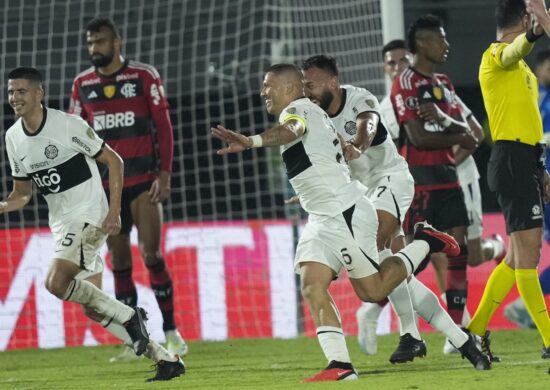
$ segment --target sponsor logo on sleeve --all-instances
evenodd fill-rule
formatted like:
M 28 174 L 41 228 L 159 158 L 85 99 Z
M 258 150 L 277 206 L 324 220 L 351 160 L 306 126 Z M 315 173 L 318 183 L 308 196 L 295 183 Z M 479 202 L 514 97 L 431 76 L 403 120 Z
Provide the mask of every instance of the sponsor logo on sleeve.
M 88 127 L 87 131 L 86 129 L 86 133 L 88 137 L 88 138 L 92 139 L 92 140 L 96 138 L 96 134 L 95 132 L 92 128 Z
M 150 93 L 154 105 L 159 105 L 160 103 L 161 96 L 160 95 L 157 85 L 153 83 L 150 88 Z
M 75 136 L 72 137 L 72 142 L 76 144 L 81 148 L 87 152 L 89 154 L 91 154 L 91 148 L 85 143 L 77 137 Z

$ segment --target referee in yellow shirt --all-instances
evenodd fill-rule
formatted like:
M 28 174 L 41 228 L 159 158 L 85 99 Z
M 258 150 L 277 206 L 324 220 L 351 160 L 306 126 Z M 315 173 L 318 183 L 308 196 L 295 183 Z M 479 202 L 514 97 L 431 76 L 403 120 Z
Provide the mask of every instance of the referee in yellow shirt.
M 524 0 L 499 0 L 496 8 L 497 42 L 491 44 L 483 55 L 479 71 L 479 79 L 494 144 L 488 166 L 488 183 L 491 190 L 496 191 L 498 201 L 504 214 L 510 242 L 506 259 L 495 268 L 488 281 L 481 301 L 467 329 L 482 337 L 482 350 L 494 361 L 500 361 L 490 352 L 487 325 L 493 314 L 515 283 L 528 311 L 532 317 L 543 340 L 542 358 L 550 358 L 550 323 L 537 272 L 542 242 L 543 210 L 543 196 L 549 193 L 550 180 L 544 168 L 545 147 L 542 143 L 543 135 L 542 123 L 538 107 L 538 89 L 536 77 L 523 59 L 533 48 L 535 40 L 543 34 L 541 26 L 532 27 L 532 17 L 527 11 Z M 543 1 L 537 0 L 537 11 L 542 5 L 542 13 L 547 16 Z M 533 5 L 529 9 L 536 15 Z

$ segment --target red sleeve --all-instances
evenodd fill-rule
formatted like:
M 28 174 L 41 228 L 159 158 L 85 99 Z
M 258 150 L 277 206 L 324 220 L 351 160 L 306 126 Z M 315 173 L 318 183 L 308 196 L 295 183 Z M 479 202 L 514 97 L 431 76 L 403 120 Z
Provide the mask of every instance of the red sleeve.
M 87 121 L 87 117 L 86 112 L 83 108 L 80 99 L 79 94 L 79 90 L 80 82 L 78 78 L 73 81 L 71 96 L 69 108 L 67 113 L 80 116 Z
M 398 123 L 401 124 L 408 121 L 418 119 L 418 105 L 417 92 L 416 88 L 412 87 L 412 82 L 410 79 L 403 81 L 401 77 L 396 77 L 393 83 L 390 98 Z M 405 87 L 404 83 L 410 84 L 410 87 Z
M 169 114 L 169 106 L 160 77 L 153 77 L 149 75 L 145 84 L 145 94 L 156 130 L 160 157 L 160 169 L 163 171 L 172 172 L 173 148 L 173 129 Z

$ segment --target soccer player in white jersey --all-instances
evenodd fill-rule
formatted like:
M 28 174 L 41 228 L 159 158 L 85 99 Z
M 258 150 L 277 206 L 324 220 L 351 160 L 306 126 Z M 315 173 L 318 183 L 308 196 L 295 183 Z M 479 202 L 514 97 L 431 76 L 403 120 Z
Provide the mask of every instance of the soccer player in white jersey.
M 259 134 L 248 137 L 220 126 L 210 129 L 213 136 L 227 143 L 227 147 L 219 150 L 217 154 L 237 153 L 254 147 L 281 146 L 281 153 L 290 182 L 299 197 L 302 206 L 310 215 L 298 244 L 295 259 L 295 267 L 301 278 L 301 291 L 313 317 L 320 345 L 329 363 L 326 369 L 304 381 L 329 381 L 358 378 L 352 365 L 346 345 L 339 313 L 328 290 L 331 283 L 344 267 L 347 271 L 351 284 L 358 297 L 364 301 L 377 301 L 384 297 L 413 272 L 427 254 L 440 251 L 456 253 L 458 249 L 448 235 L 438 232 L 425 223 L 419 223 L 415 230 L 415 240 L 400 252 L 386 259 L 379 265 L 376 244 L 377 217 L 373 205 L 365 195 L 367 190 L 360 182 L 351 180 L 336 131 L 326 113 L 304 96 L 304 88 L 301 70 L 293 64 L 278 64 L 270 67 L 265 75 L 261 95 L 265 102 L 268 113 L 277 116 L 280 124 Z M 475 366 L 488 366 L 486 359 L 476 348 L 472 340 L 468 339 L 467 347 L 469 359 Z
M 367 90 L 348 85 L 341 85 L 338 78 L 339 71 L 335 59 L 325 55 L 317 55 L 305 60 L 303 66 L 306 95 L 327 112 L 345 143 L 343 149 L 346 156 L 357 157 L 349 162 L 352 176 L 369 188 L 368 195 L 376 209 L 379 222 L 377 237 L 377 244 L 380 260 L 392 255 L 391 245 L 393 237 L 402 235 L 401 228 L 402 218 L 408 210 L 414 191 L 414 182 L 409 172 L 407 164 L 399 154 L 386 129 L 386 125 L 378 110 L 379 106 L 376 98 Z M 400 320 L 400 343 L 390 358 L 391 363 L 403 363 L 426 354 L 426 347 L 421 338 L 416 325 L 414 310 L 427 321 L 453 339 L 454 344 L 460 347 L 466 343 L 468 336 L 457 327 L 439 303 L 432 291 L 411 275 L 409 284 L 405 281 L 388 296 Z M 360 328 L 359 337 L 360 345 L 369 352 L 368 346 Z M 353 152 L 349 153 L 347 149 L 358 149 L 361 153 L 357 156 Z M 357 314 L 360 319 L 364 316 L 365 312 L 360 309 Z M 409 294 L 409 288 L 415 291 L 415 295 Z
M 55 254 L 47 275 L 45 285 L 47 290 L 60 299 L 81 304 L 86 315 L 103 326 L 113 335 L 132 346 L 137 355 L 143 354 L 157 362 L 157 374 L 149 380 L 167 380 L 184 373 L 184 365 L 177 356 L 171 355 L 154 341 L 150 340 L 145 324 L 146 314 L 142 308 L 128 306 L 105 294 L 101 289 L 103 262 L 99 252 L 108 234 L 116 234 L 120 229 L 120 204 L 123 174 L 123 163 L 120 157 L 98 137 L 95 133 L 81 118 L 42 106 L 44 94 L 41 73 L 33 68 L 16 68 L 8 74 L 8 95 L 10 104 L 19 119 L 5 132 L 6 147 L 13 177 L 13 189 L 7 198 L 0 203 L 0 214 L 22 209 L 32 198 L 32 181 L 47 201 L 49 213 L 49 225 L 55 241 Z M 96 160 L 108 166 L 111 189 L 109 205 L 102 186 Z

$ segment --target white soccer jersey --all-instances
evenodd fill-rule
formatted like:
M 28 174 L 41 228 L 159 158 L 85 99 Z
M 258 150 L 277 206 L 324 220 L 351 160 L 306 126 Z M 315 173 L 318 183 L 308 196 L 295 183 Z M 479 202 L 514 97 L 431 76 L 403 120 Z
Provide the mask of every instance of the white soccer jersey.
M 301 205 L 309 214 L 333 217 L 350 208 L 366 193 L 367 189 L 357 181 L 351 180 L 348 167 L 345 162 L 342 153 L 341 146 L 334 127 L 328 116 L 323 110 L 306 98 L 301 98 L 294 101 L 283 110 L 279 117 L 279 123 L 283 124 L 289 120 L 295 119 L 301 122 L 305 127 L 305 132 L 303 136 L 288 144 L 281 146 L 281 152 L 289 180 L 300 200 Z
M 102 151 L 103 142 L 83 119 L 54 109 L 44 108 L 44 118 L 38 131 L 31 134 L 25 129 L 21 118 L 9 128 L 6 134 L 6 146 L 14 180 L 32 180 L 47 201 L 49 212 L 49 225 L 54 232 L 62 228 L 64 224 L 76 221 L 84 222 L 100 227 L 109 207 L 94 157 Z
M 379 110 L 380 116 L 384 119 L 387 130 L 393 140 L 399 139 L 399 134 L 400 128 L 391 102 L 390 95 L 386 95 L 380 102 Z
M 331 118 L 339 133 L 346 141 L 350 141 L 354 139 L 356 134 L 356 117 L 363 112 L 374 112 L 379 115 L 380 120 L 376 135 L 368 149 L 358 158 L 349 162 L 352 177 L 360 181 L 364 184 L 368 186 L 384 176 L 404 171 L 408 171 L 408 166 L 405 160 L 398 153 L 394 143 L 386 130 L 386 126 L 384 118 L 379 113 L 379 106 L 377 98 L 365 89 L 356 87 L 349 85 L 341 85 L 344 92 L 344 102 L 343 106 L 339 112 Z
M 459 180 L 462 185 L 466 185 L 475 181 L 479 180 L 480 176 L 476 165 L 473 157 L 470 154 L 463 162 L 457 166 L 457 172 Z M 459 96 L 455 94 L 455 98 L 462 111 L 463 117 L 466 122 L 472 116 L 472 112 L 459 97 Z

